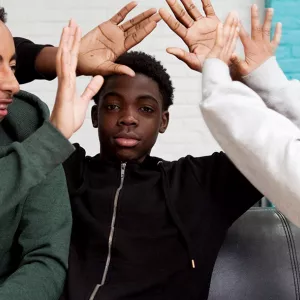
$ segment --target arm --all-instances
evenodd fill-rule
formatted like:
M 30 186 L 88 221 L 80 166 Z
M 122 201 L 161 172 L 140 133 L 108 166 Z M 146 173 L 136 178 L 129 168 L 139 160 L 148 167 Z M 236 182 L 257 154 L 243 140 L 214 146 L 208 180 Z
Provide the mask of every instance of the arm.
M 126 74 L 133 77 L 135 72 L 126 66 L 115 64 L 115 61 L 118 57 L 138 44 L 156 28 L 156 24 L 160 21 L 160 16 L 156 13 L 156 9 L 150 9 L 136 16 L 127 22 L 122 22 L 126 17 L 137 5 L 135 2 L 131 2 L 123 8 L 114 16 L 109 20 L 99 25 L 86 34 L 81 40 L 79 52 L 77 70 L 77 75 L 85 75 L 90 76 L 103 75 L 107 75 L 115 73 L 122 74 Z M 18 56 L 16 77 L 20 83 L 24 83 L 29 82 L 35 79 L 46 79 L 50 80 L 56 77 L 56 56 L 59 48 L 40 45 L 37 45 L 28 40 L 20 38 L 15 38 L 16 51 Z M 72 30 L 71 34 L 75 34 L 76 28 L 76 24 L 71 19 L 69 26 Z
M 287 117 L 289 119 L 299 127 L 300 127 L 300 82 L 296 80 L 289 81 L 279 66 L 275 57 L 271 57 L 263 64 L 258 68 L 243 78 L 245 84 L 258 93 L 268 107 Z
M 205 62 L 203 73 L 203 100 L 201 107 L 204 118 L 213 135 L 229 157 L 238 168 L 249 180 L 259 190 L 281 210 L 290 220 L 300 227 L 300 166 L 298 158 L 300 151 L 300 130 L 286 118 L 274 111 L 267 108 L 259 96 L 240 82 L 233 82 L 230 77 L 228 66 L 219 59 L 210 59 Z
M 19 234 L 18 239 L 21 261 L 18 268 L 0 287 L 0 299 L 7 300 L 41 300 L 39 299 L 48 300 L 58 299 L 62 292 L 66 273 L 71 229 L 71 212 L 63 169 L 59 166 L 40 184 L 31 190 L 24 204 L 22 216 L 18 231 Z
M 25 197 L 31 189 L 45 179 L 47 175 L 53 171 L 57 166 L 67 159 L 74 149 L 72 145 L 46 120 L 42 126 L 22 143 L 16 142 L 7 147 L 0 147 L 0 178 L 5 178 L 9 177 L 11 179 L 6 181 L 5 185 L 1 185 L 0 198 L 0 202 L 5 208 L 5 203 L 16 201 L 22 197 Z
M 16 77 L 19 83 L 22 84 L 32 81 L 36 79 L 44 79 L 51 80 L 56 77 L 55 63 L 55 59 L 57 48 L 53 47 L 49 45 L 41 45 L 35 44 L 29 40 L 23 38 L 15 37 L 14 39 L 17 57 L 17 62 Z
M 276 49 L 280 43 L 281 35 L 281 25 L 279 22 L 276 26 L 274 37 L 270 40 L 271 32 L 270 33 L 273 16 L 273 9 L 267 9 L 264 24 L 260 25 L 258 7 L 254 4 L 251 9 L 252 31 L 251 37 L 241 25 L 240 37 L 245 51 L 245 60 L 234 59 L 234 65 L 240 76 L 245 84 L 258 93 L 268 107 L 284 115 L 300 128 L 300 82 L 295 80 L 288 81 L 285 75 L 279 66 L 274 56 Z

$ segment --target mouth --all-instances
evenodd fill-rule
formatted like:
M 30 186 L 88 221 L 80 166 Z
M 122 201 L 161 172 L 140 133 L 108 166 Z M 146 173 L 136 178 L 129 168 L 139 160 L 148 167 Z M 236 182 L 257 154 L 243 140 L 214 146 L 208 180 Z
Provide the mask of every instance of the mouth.
M 5 117 L 8 113 L 8 110 L 7 110 L 10 103 L 11 105 L 12 101 L 11 99 L 0 99 L 0 115 L 1 117 Z
M 139 143 L 140 139 L 135 134 L 131 133 L 123 133 L 114 137 L 114 139 L 117 145 L 121 147 L 130 148 L 134 147 Z

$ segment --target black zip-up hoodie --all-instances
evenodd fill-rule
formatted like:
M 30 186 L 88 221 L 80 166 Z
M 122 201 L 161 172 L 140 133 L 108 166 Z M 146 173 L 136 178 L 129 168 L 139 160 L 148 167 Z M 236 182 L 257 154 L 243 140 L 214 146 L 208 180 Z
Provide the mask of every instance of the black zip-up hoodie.
M 156 300 L 168 299 L 175 300 L 207 299 L 212 270 L 227 230 L 233 222 L 260 199 L 261 195 L 240 173 L 223 153 L 216 153 L 211 156 L 196 158 L 189 156 L 173 162 L 166 162 L 154 157 L 147 157 L 143 163 L 130 162 L 126 164 L 104 160 L 98 155 L 92 158 L 85 156 L 85 151 L 77 145 L 77 150 L 65 164 L 73 214 L 73 229 L 69 265 L 69 272 L 63 299 L 74 300 Z

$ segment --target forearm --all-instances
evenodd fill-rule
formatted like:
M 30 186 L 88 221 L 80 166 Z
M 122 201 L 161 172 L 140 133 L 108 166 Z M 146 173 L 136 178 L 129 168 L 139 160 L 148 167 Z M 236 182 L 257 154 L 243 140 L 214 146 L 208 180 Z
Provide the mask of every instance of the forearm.
M 8 200 L 10 202 L 17 201 L 21 198 L 26 196 L 29 191 L 43 180 L 51 172 L 60 164 L 69 157 L 70 154 L 74 151 L 74 147 L 47 121 L 41 127 L 22 143 L 16 142 L 7 147 L 0 147 L 0 178 L 6 178 L 5 184 L 1 184 L 0 196 L 1 210 L 2 214 L 5 210 L 5 204 Z
M 42 74 L 44 77 L 48 78 L 52 78 L 56 77 L 56 56 L 58 49 L 57 47 L 46 47 L 41 50 L 36 58 L 35 65 L 35 67 L 38 73 Z
M 203 72 L 203 100 L 201 107 L 204 118 L 213 135 L 228 156 L 249 181 L 275 204 L 292 221 L 300 227 L 300 164 L 298 158 L 300 151 L 300 130 L 286 118 L 272 110 L 268 109 L 257 94 L 239 82 L 233 82 L 230 77 L 228 67 L 220 61 L 211 60 L 206 62 Z
M 275 57 L 272 57 L 257 69 L 248 75 L 242 78 L 243 82 L 257 93 L 264 101 L 267 106 L 272 109 L 285 116 L 299 127 L 300 127 L 300 82 L 296 80 L 289 81 L 278 64 Z

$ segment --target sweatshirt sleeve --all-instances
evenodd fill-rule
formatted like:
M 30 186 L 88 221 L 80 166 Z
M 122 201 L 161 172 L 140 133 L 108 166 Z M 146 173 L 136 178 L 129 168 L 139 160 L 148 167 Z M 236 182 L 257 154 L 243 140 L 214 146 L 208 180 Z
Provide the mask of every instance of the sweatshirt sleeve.
M 300 227 L 300 162 L 298 158 L 300 153 L 300 130 L 289 120 L 275 111 L 268 108 L 257 94 L 249 88 L 241 83 L 232 81 L 230 77 L 228 66 L 218 59 L 210 59 L 205 62 L 203 70 L 203 100 L 201 104 L 201 109 L 205 120 L 213 135 L 228 156 L 249 181 L 263 194 L 277 206 L 291 221 Z
M 18 37 L 15 37 L 14 40 L 16 51 L 17 58 L 17 62 L 16 77 L 19 83 L 22 84 L 30 82 L 34 80 L 39 79 L 53 80 L 56 77 L 46 77 L 38 72 L 36 70 L 35 66 L 35 62 L 36 58 L 40 52 L 44 47 L 53 47 L 50 45 L 42 45 L 36 44 L 31 41 L 30 40 Z
M 275 57 L 272 57 L 262 65 L 243 79 L 244 83 L 258 94 L 263 100 L 268 107 L 287 117 L 289 119 L 299 127 L 300 127 L 300 82 L 297 80 L 293 80 L 289 81 L 278 64 Z
M 66 273 L 71 231 L 71 212 L 64 172 L 62 166 L 59 166 L 40 184 L 33 188 L 26 199 L 23 209 L 21 221 L 19 225 L 18 232 L 17 242 L 19 246 L 21 259 L 18 269 L 6 279 L 6 280 L 0 287 L 0 299 L 5 300 L 48 300 L 59 299 L 63 289 Z
M 40 183 L 59 165 L 69 157 L 74 150 L 74 147 L 70 144 L 68 140 L 63 137 L 48 121 L 45 121 L 43 125 L 23 142 L 15 142 L 8 147 L 5 147 L 6 150 L 0 149 L 0 178 L 7 178 L 5 184 L 1 184 L 0 197 L 1 206 L 5 207 L 5 204 L 11 202 L 15 202 L 25 197 L 30 191 L 34 187 Z

